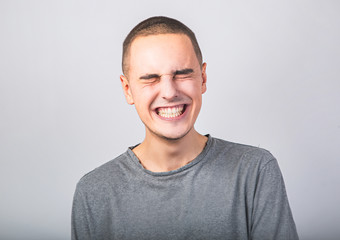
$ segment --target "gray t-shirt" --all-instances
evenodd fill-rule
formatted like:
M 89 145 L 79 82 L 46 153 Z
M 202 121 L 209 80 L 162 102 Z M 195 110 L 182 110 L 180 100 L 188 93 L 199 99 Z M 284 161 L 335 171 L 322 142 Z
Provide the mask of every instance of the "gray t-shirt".
M 139 239 L 173 239 L 228 239 L 232 240 L 243 239 L 263 240 L 267 239 L 284 240 L 298 239 L 295 225 L 289 205 L 282 176 L 276 160 L 268 151 L 259 148 L 233 143 L 218 139 L 209 136 L 207 144 L 198 157 L 183 167 L 174 171 L 157 173 L 144 169 L 130 147 L 126 152 L 84 176 L 79 182 L 75 191 L 72 214 L 72 239 L 99 239 Z

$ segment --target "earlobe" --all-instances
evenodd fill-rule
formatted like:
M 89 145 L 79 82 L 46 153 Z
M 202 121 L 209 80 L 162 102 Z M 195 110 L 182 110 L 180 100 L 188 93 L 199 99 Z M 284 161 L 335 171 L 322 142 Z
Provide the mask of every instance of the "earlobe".
M 134 104 L 133 97 L 132 97 L 130 85 L 128 80 L 124 75 L 120 75 L 120 78 L 123 90 L 126 100 L 128 104 L 132 105 Z
M 203 63 L 202 68 L 202 94 L 206 92 L 207 88 L 206 84 L 207 80 L 206 68 L 207 64 L 205 63 Z

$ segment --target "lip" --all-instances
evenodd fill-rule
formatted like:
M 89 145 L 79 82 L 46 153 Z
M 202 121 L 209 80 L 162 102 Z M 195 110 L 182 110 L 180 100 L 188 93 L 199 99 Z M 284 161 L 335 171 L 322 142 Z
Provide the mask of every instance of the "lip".
M 188 112 L 188 109 L 190 105 L 188 104 L 175 104 L 177 105 L 168 106 L 164 106 L 156 107 L 153 112 L 154 112 L 154 115 L 155 113 L 157 117 L 163 120 L 170 121 L 174 121 L 179 120 L 185 117 L 187 112 Z M 172 108 L 177 107 L 182 105 L 184 105 L 182 114 L 178 116 L 169 118 L 161 116 L 162 115 L 157 114 L 157 110 L 160 108 Z

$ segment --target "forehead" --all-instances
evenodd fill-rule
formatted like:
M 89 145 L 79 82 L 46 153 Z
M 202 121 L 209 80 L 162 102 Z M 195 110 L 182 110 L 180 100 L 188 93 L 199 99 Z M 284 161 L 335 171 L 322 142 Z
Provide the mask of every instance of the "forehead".
M 138 37 L 133 41 L 130 48 L 129 58 L 130 72 L 141 73 L 152 73 L 150 72 L 159 73 L 163 73 L 178 69 L 179 68 L 194 67 L 199 64 L 189 37 L 183 34 L 161 34 L 157 35 L 153 35 Z

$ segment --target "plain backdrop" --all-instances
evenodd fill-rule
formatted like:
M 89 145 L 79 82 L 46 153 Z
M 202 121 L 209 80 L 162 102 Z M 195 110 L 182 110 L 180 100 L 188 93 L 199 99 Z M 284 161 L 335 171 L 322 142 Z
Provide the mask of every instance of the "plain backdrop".
M 127 148 L 140 142 L 144 136 L 144 128 L 133 107 L 126 103 L 121 88 L 119 77 L 121 73 L 121 46 L 126 34 L 140 21 L 153 15 L 164 15 L 180 19 L 195 32 L 207 63 L 208 83 L 196 129 L 203 134 L 269 149 L 277 158 L 285 179 L 289 199 L 301 240 L 324 240 L 339 239 L 340 233 L 340 16 L 340 1 L 325 0 L 189 1 L 182 0 L 160 1 L 121 1 L 21 0 L 0 0 L 0 161 L 0 239 L 50 240 L 70 239 L 70 219 L 73 194 L 77 181 L 86 173 L 124 152 Z

